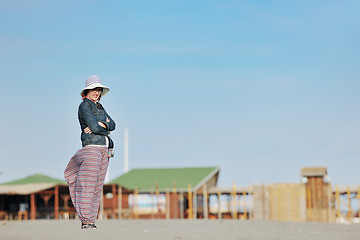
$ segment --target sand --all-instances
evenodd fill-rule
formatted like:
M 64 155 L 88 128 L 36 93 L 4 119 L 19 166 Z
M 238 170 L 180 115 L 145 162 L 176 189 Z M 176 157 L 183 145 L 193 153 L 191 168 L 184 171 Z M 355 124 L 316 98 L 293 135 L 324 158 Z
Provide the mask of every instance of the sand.
M 45 239 L 50 240 L 95 239 L 99 240 L 124 239 L 132 240 L 143 239 L 165 240 L 180 239 L 182 240 L 191 239 L 251 240 L 265 240 L 269 239 L 280 240 L 360 240 L 360 224 L 354 224 L 347 225 L 341 224 L 317 223 L 295 223 L 291 222 L 227 220 L 105 220 L 97 222 L 98 229 L 94 230 L 81 230 L 79 220 L 36 220 L 34 221 L 4 221 L 0 222 L 0 240 L 40 240 Z

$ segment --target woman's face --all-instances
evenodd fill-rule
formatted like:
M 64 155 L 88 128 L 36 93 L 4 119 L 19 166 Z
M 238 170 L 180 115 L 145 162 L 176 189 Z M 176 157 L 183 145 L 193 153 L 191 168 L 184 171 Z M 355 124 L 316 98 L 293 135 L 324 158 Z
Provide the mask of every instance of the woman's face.
M 87 98 L 96 103 L 100 96 L 102 91 L 102 88 L 98 87 L 100 88 L 97 88 L 89 90 L 88 95 L 87 93 Z

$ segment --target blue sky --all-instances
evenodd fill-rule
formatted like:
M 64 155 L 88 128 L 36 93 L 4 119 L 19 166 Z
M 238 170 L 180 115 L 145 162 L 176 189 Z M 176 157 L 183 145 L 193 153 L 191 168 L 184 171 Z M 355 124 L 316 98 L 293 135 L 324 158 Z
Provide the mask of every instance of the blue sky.
M 284 182 L 299 182 L 301 166 L 327 166 L 332 183 L 359 185 L 360 153 L 360 80 L 360 27 L 360 1 L 164 1 L 50 1 L 0 0 L 0 67 L 1 81 L 4 92 L 0 122 L 3 130 L 0 136 L 1 168 L 0 183 L 37 173 L 42 173 L 61 179 L 68 160 L 81 146 L 77 110 L 86 78 L 97 74 L 112 91 L 101 101 L 117 124 L 117 129 L 112 135 L 116 143 L 115 157 L 110 164 L 110 180 L 123 173 L 123 136 L 125 127 L 129 129 L 129 168 L 217 166 L 221 168 L 219 186 L 230 186 L 234 180 L 239 185 Z

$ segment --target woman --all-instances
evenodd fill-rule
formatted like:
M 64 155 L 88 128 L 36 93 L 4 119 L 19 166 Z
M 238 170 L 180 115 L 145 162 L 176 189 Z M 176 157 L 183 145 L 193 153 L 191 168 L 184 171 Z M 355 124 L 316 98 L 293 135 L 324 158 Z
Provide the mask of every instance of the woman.
M 97 217 L 101 198 L 103 185 L 108 166 L 110 152 L 109 149 L 112 150 L 112 141 L 109 136 L 110 132 L 115 129 L 115 123 L 107 113 L 103 107 L 99 102 L 101 97 L 105 96 L 109 92 L 109 88 L 103 85 L 100 78 L 96 76 L 90 76 L 86 82 L 86 86 L 81 93 L 83 100 L 78 109 L 78 117 L 82 131 L 81 136 L 82 144 L 83 148 L 77 151 L 68 164 L 65 170 L 64 175 L 68 185 L 71 198 L 81 222 L 81 229 L 90 229 L 96 228 L 95 221 Z

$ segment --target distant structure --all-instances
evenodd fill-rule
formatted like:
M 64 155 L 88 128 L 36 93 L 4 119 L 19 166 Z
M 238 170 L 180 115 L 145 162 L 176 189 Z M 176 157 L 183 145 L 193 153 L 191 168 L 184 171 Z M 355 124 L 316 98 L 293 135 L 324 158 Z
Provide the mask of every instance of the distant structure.
M 303 167 L 300 173 L 302 178 L 302 182 L 305 184 L 306 192 L 306 199 L 307 219 L 308 221 L 325 222 L 329 222 L 331 217 L 335 212 L 330 209 L 330 204 L 331 200 L 332 192 L 331 186 L 328 180 L 327 171 L 326 167 Z
M 116 186 L 111 189 L 112 198 L 104 203 L 104 208 L 108 208 L 112 213 L 121 206 L 121 212 L 117 213 L 119 216 L 135 218 L 193 218 L 202 217 L 207 210 L 209 199 L 202 194 L 209 189 L 217 185 L 220 168 L 216 167 L 199 167 L 197 168 L 167 168 L 145 169 L 134 169 L 126 173 L 111 181 L 110 184 L 121 186 L 121 190 L 118 190 L 117 192 L 122 194 L 120 199 L 116 193 Z M 160 206 L 150 209 L 147 207 L 152 204 L 152 201 L 157 201 Z M 139 201 L 141 198 L 149 201 L 143 204 L 147 206 L 141 206 Z M 193 200 L 198 195 L 198 201 Z M 161 199 L 163 199 L 163 204 L 161 204 Z M 103 189 L 105 193 L 107 188 Z M 203 209 L 206 205 L 206 211 Z
M 244 186 L 237 186 L 234 180 L 233 186 L 221 187 L 217 186 L 220 171 L 219 167 L 187 167 L 177 168 L 134 169 L 116 178 L 104 185 L 102 201 L 98 218 L 135 219 L 241 219 L 269 220 L 301 222 L 321 222 L 360 223 L 360 186 L 336 186 L 332 188 L 326 167 L 305 167 L 300 170 L 301 182 L 297 183 L 281 183 Z M 65 181 L 38 174 L 21 179 L 0 184 L 0 220 L 51 219 L 67 219 L 76 217 L 75 209 L 71 201 L 68 187 Z M 359 203 L 354 205 L 354 201 Z

